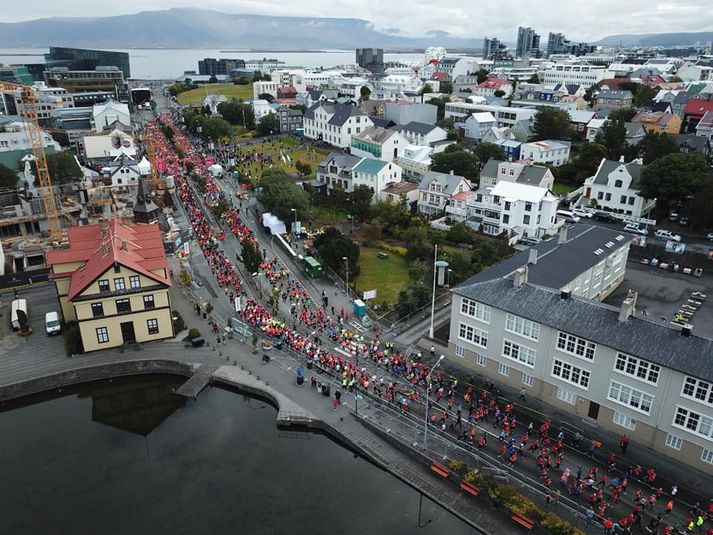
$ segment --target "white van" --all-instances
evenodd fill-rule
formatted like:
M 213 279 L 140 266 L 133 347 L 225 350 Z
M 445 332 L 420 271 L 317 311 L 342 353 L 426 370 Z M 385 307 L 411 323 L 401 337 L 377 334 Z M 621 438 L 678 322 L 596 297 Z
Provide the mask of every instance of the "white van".
M 45 314 L 45 326 L 46 332 L 48 336 L 59 334 L 61 333 L 61 324 L 58 313 L 56 311 L 52 311 Z
M 573 212 L 564 210 L 558 210 L 556 213 L 557 217 L 571 223 L 577 223 L 580 221 L 580 217 Z
M 29 321 L 27 305 L 27 301 L 24 299 L 16 299 L 12 301 L 11 308 L 11 323 L 13 330 L 19 330 L 21 326 L 18 317 L 18 311 L 24 312 L 27 316 Z

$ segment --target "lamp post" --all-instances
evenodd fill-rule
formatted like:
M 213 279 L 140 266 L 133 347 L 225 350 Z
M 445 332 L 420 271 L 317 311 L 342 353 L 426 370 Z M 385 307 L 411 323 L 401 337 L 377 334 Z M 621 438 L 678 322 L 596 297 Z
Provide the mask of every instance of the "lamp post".
M 297 211 L 295 208 L 291 208 L 290 210 L 294 215 L 294 222 L 292 230 L 293 237 L 296 233 L 297 221 Z
M 438 246 L 439 245 L 435 244 L 434 260 L 433 267 L 433 275 L 432 298 L 431 313 L 429 333 L 429 338 L 434 339 L 434 324 L 435 302 L 436 278 L 437 274 L 436 272 L 437 270 L 436 265 L 438 253 Z
M 345 292 L 348 303 L 349 301 L 349 260 L 347 256 L 344 256 L 342 259 L 344 260 L 346 265 L 345 278 Z
M 436 362 L 431 368 L 427 376 L 426 385 L 426 390 L 424 430 L 424 440 L 423 444 L 425 450 L 427 446 L 428 420 L 429 414 L 429 402 L 430 380 L 432 374 L 435 369 L 445 357 L 444 355 L 441 355 Z

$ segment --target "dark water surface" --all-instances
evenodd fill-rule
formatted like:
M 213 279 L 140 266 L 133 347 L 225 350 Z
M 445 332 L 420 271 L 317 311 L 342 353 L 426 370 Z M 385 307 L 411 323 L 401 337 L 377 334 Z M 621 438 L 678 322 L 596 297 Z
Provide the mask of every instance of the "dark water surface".
M 183 534 L 206 533 L 259 534 L 462 534 L 474 532 L 467 525 L 424 498 L 421 522 L 432 521 L 424 529 L 418 529 L 419 494 L 392 476 L 333 443 L 326 436 L 280 431 L 275 426 L 276 411 L 264 403 L 221 389 L 210 389 L 201 394 L 197 402 L 185 402 L 171 393 L 182 379 L 150 376 L 96 383 L 65 391 L 60 397 L 36 396 L 19 403 L 2 405 L 0 415 L 0 534 Z

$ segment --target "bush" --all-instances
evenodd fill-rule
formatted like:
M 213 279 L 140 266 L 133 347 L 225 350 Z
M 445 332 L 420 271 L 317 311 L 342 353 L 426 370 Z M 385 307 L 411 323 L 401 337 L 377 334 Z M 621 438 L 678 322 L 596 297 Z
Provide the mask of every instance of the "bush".
M 465 473 L 467 470 L 467 465 L 463 462 L 456 460 L 451 460 L 448 465 L 450 469 L 451 470 L 461 475 Z
M 381 250 L 404 257 L 405 257 L 407 253 L 407 249 L 402 246 L 391 246 L 386 243 L 380 240 L 376 245 Z
M 576 528 L 566 521 L 560 518 L 553 513 L 548 512 L 543 514 L 541 521 L 541 526 L 549 531 L 552 535 L 584 535 L 584 532 Z
M 75 321 L 71 321 L 66 324 L 63 334 L 63 340 L 66 353 L 70 357 L 75 354 L 80 354 L 84 352 L 78 323 Z
M 200 331 L 196 328 L 191 328 L 188 333 L 188 337 L 192 339 L 201 337 Z
M 364 239 L 366 240 L 362 240 L 361 245 L 366 248 L 373 248 L 377 246 L 376 242 L 374 240 L 370 239 Z
M 184 320 L 179 312 L 174 310 L 173 313 L 173 326 L 174 334 L 177 334 L 181 332 L 186 329 L 186 325 Z

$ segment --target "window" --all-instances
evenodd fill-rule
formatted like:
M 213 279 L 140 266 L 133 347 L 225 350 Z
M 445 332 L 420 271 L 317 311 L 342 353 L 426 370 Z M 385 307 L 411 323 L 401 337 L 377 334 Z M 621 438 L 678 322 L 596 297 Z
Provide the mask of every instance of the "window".
M 465 351 L 464 347 L 457 345 L 455 347 L 455 354 L 460 357 L 464 357 L 465 353 Z
M 134 289 L 142 287 L 141 286 L 140 281 L 140 277 L 138 276 L 139 275 L 129 276 L 130 288 Z
M 526 201 L 525 206 L 524 210 L 527 212 L 530 212 L 532 207 L 532 203 L 531 202 L 527 202 Z
M 503 214 L 502 219 L 503 224 L 509 224 L 509 222 L 510 216 L 507 214 Z
M 593 360 L 596 346 L 594 343 L 566 333 L 560 332 L 558 336 L 557 348 L 562 351 L 576 356 L 585 358 L 589 360 Z
M 631 196 L 628 199 L 628 204 L 633 206 L 635 203 L 635 197 Z
M 102 303 L 94 303 L 91 305 L 92 313 L 94 318 L 100 318 L 104 316 L 103 305 Z
M 577 397 L 576 393 L 563 388 L 558 388 L 557 393 L 557 398 L 560 400 L 572 405 L 575 405 Z
M 615 182 L 614 186 L 618 188 L 623 186 L 623 181 L 620 179 L 616 179 Z
M 96 329 L 96 334 L 98 343 L 105 343 L 109 341 L 108 333 L 108 329 L 105 327 L 101 327 Z
M 461 312 L 466 315 L 473 317 L 485 323 L 490 323 L 491 315 L 491 307 L 467 298 L 462 298 L 461 307 Z
M 657 384 L 660 371 L 660 367 L 656 365 L 618 352 L 614 370 L 652 384 Z
M 530 367 L 534 367 L 536 352 L 534 349 L 514 343 L 508 340 L 504 340 L 502 354 L 504 356 L 520 362 Z
M 605 201 L 610 201 L 611 199 L 611 193 L 606 193 L 605 196 Z
M 552 376 L 560 378 L 562 380 L 581 387 L 585 389 L 588 389 L 591 373 L 589 370 L 583 369 L 566 362 L 556 359 L 553 362 Z
M 679 406 L 674 417 L 673 425 L 682 429 L 705 436 L 705 437 L 709 438 L 713 437 L 713 419 L 690 410 Z
M 683 387 L 681 395 L 708 404 L 713 404 L 713 389 L 710 383 L 691 377 L 686 377 Z
M 114 282 L 115 290 L 120 291 L 125 290 L 125 281 L 123 277 L 119 277 L 121 278 L 114 278 Z
M 615 411 L 613 417 L 613 422 L 618 425 L 625 428 L 633 431 L 636 427 L 636 420 L 630 417 Z
M 152 295 L 145 295 L 143 298 L 144 305 L 144 309 L 151 309 L 155 308 L 154 296 Z
M 477 353 L 476 354 L 476 361 L 479 366 L 481 366 L 485 367 L 487 364 L 487 359 L 484 355 Z
M 701 458 L 702 461 L 711 464 L 713 464 L 713 451 L 707 449 L 703 449 L 702 451 Z
M 117 312 L 118 314 L 127 313 L 131 312 L 131 307 L 130 300 L 128 299 L 119 299 L 121 300 L 116 300 L 116 306 Z
M 530 223 L 530 216 L 528 215 L 524 215 L 523 218 L 523 224 L 525 225 L 529 225 Z
M 501 363 L 499 364 L 498 373 L 504 376 L 508 376 L 509 374 L 509 367 L 506 365 Z
M 154 335 L 159 333 L 158 320 L 156 319 L 148 319 L 147 321 L 148 333 L 150 335 Z
M 107 279 L 103 279 L 98 281 L 99 291 L 102 292 L 106 292 L 110 291 L 109 281 Z
M 631 387 L 615 381 L 610 381 L 610 385 L 608 395 L 608 399 L 642 412 L 648 414 L 651 409 L 654 397 L 651 395 L 638 390 Z
M 506 315 L 506 323 L 505 330 L 535 341 L 539 340 L 540 324 L 509 313 Z
M 683 442 L 682 438 L 675 436 L 676 435 L 667 434 L 665 441 L 665 445 L 673 449 L 680 450 Z
M 470 342 L 481 347 L 487 347 L 487 332 L 464 323 L 460 323 L 459 328 L 458 337 L 462 340 Z
M 600 191 L 599 193 L 598 191 L 597 198 L 599 200 L 603 200 L 604 196 L 604 193 Z
M 534 382 L 534 379 L 532 375 L 526 373 L 522 373 L 522 382 L 524 385 L 532 387 Z
M 627 197 L 626 195 L 622 195 L 620 198 L 620 204 L 626 204 L 627 202 Z

